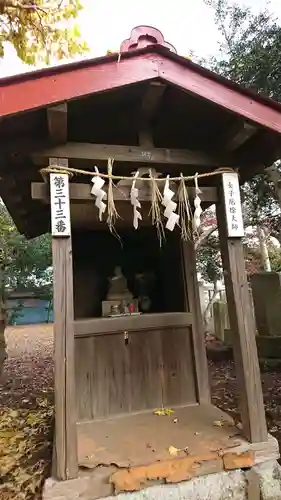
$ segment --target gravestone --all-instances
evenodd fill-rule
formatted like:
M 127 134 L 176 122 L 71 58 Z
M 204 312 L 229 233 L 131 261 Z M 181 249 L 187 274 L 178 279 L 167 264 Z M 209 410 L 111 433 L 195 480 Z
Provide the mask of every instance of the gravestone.
M 273 272 L 261 272 L 251 276 L 251 282 L 255 315 L 258 335 L 263 336 L 281 336 L 281 273 Z
M 261 272 L 251 276 L 251 282 L 253 299 L 256 322 L 257 330 L 258 334 L 256 338 L 259 355 L 259 357 L 264 359 L 273 358 L 281 359 L 281 273 L 273 272 Z
M 220 300 L 215 302 L 213 306 L 214 324 L 214 331 L 216 338 L 223 342 L 225 341 L 225 329 L 229 329 L 228 310 L 226 301 Z

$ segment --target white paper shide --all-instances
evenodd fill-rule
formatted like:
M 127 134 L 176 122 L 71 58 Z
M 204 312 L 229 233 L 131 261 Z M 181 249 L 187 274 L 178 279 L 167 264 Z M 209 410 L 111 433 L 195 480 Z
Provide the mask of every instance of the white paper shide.
M 244 237 L 244 229 L 243 222 L 241 201 L 238 174 L 234 172 L 229 173 L 225 173 L 222 175 L 223 181 L 224 196 L 226 213 L 228 236 L 231 237 Z
M 69 237 L 71 233 L 70 211 L 69 192 L 69 180 L 67 174 L 51 173 L 50 176 L 50 190 L 51 212 L 51 216 L 52 236 L 57 237 Z
M 93 184 L 91 191 L 91 194 L 95 196 L 96 198 L 95 204 L 99 211 L 99 220 L 102 221 L 102 217 L 106 210 L 106 205 L 104 201 L 102 201 L 107 199 L 107 197 L 106 192 L 102 189 L 105 183 L 105 180 L 99 176 L 99 172 L 97 167 L 95 167 L 96 174 L 92 179 L 91 181 Z
M 136 185 L 136 181 L 139 175 L 139 171 L 137 171 L 134 177 L 132 184 L 130 195 L 131 203 L 133 207 L 133 225 L 134 229 L 138 229 L 139 221 L 140 220 L 142 220 L 142 216 L 140 212 L 141 206 L 141 205 L 138 198 L 139 194 L 139 189 L 135 187 Z
M 175 193 L 170 189 L 169 184 L 169 176 L 167 176 L 165 183 L 163 195 L 163 199 L 162 203 L 165 207 L 164 216 L 168 219 L 166 225 L 166 229 L 173 231 L 175 227 L 176 223 L 177 225 L 179 221 L 179 215 L 175 212 L 177 208 L 177 203 L 172 200 L 172 199 L 175 195 Z
M 194 180 L 195 182 L 195 189 L 194 208 L 195 208 L 194 213 L 194 229 L 197 230 L 199 229 L 201 222 L 201 215 L 203 211 L 201 206 L 201 202 L 200 195 L 202 193 L 198 185 L 198 174 L 195 174 Z

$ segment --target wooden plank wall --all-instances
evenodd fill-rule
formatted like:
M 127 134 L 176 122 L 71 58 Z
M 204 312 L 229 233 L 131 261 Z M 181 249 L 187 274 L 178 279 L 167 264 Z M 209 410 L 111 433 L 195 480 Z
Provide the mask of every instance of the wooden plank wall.
M 86 337 L 75 338 L 76 356 L 76 385 L 78 416 L 78 421 L 99 418 L 131 412 L 136 412 L 156 408 L 161 408 L 162 404 L 166 407 L 196 403 L 196 394 L 191 345 L 191 332 L 190 327 L 179 327 L 160 330 L 135 331 L 128 334 L 128 342 L 124 337 L 124 332 Z

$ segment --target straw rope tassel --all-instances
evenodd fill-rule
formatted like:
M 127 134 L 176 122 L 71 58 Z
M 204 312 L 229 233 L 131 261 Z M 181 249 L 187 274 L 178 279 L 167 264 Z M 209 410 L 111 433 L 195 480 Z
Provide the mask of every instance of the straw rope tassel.
M 96 198 L 95 204 L 96 206 L 99 210 L 99 220 L 102 221 L 102 216 L 106 209 L 106 204 L 101 200 L 106 199 L 106 193 L 102 188 L 106 181 L 99 176 L 99 171 L 97 167 L 95 167 L 95 169 L 96 175 L 90 180 L 93 184 L 91 191 L 91 195 L 92 194 L 97 197 Z
M 120 217 L 119 216 L 115 206 L 114 198 L 113 193 L 113 187 L 112 172 L 113 164 L 114 160 L 112 158 L 108 158 L 108 177 L 109 181 L 108 185 L 107 206 L 108 215 L 107 220 L 108 225 L 111 232 L 115 232 L 114 226 L 116 219 Z
M 157 234 L 159 241 L 160 247 L 162 244 L 162 240 L 165 240 L 165 232 L 164 227 L 162 221 L 161 213 L 159 203 L 162 203 L 162 195 L 159 189 L 155 178 L 152 172 L 152 168 L 149 171 L 149 177 L 151 184 L 151 207 L 150 214 L 151 212 L 152 223 L 156 228 Z
M 201 200 L 199 196 L 202 193 L 198 185 L 198 174 L 196 173 L 194 177 L 195 187 L 195 192 L 194 205 L 195 209 L 194 214 L 194 228 L 196 231 L 199 227 L 201 223 L 201 215 L 203 211 L 201 207 Z
M 180 182 L 178 192 L 178 199 L 179 201 L 178 206 L 178 210 L 180 221 L 181 233 L 181 237 L 185 242 L 191 238 L 190 229 L 190 222 L 192 219 L 192 214 L 188 194 L 188 192 L 183 174 L 181 174 Z
M 133 207 L 133 225 L 134 229 L 138 229 L 139 220 L 142 220 L 142 216 L 139 210 L 137 210 L 141 208 L 141 205 L 138 199 L 139 193 L 139 189 L 135 187 L 136 183 L 136 181 L 139 175 L 139 171 L 137 171 L 134 177 L 132 184 L 130 195 L 131 203 Z

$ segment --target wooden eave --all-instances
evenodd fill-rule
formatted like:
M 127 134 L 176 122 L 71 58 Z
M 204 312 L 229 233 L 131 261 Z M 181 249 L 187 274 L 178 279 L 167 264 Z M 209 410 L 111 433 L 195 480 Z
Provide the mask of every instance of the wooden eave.
M 99 92 L 104 92 L 116 88 L 159 78 L 166 82 L 217 104 L 245 118 L 276 132 L 281 133 L 281 105 L 273 100 L 254 93 L 200 66 L 185 58 L 173 53 L 163 46 L 153 45 L 145 48 L 121 54 L 120 61 L 118 54 L 46 69 L 12 77 L 0 79 L 0 85 L 2 97 L 0 104 L 0 117 L 7 116 L 34 109 L 49 106 Z

